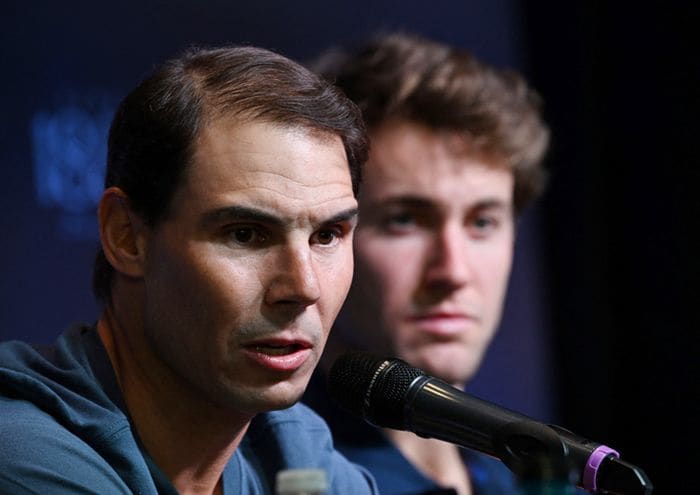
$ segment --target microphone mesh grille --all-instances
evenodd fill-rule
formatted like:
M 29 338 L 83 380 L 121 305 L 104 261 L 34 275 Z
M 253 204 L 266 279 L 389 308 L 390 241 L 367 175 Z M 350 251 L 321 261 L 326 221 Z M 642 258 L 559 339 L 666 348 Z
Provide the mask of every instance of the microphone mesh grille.
M 417 377 L 423 375 L 422 371 L 409 365 L 400 359 L 392 359 L 390 364 L 378 377 L 372 390 L 367 417 L 371 422 L 379 426 L 402 430 L 406 429 L 404 408 L 406 404 L 407 393 Z
M 404 430 L 404 405 L 407 393 L 411 385 L 423 372 L 398 359 L 390 359 L 376 356 L 366 352 L 350 352 L 340 357 L 331 368 L 328 382 L 330 395 L 339 405 L 354 414 L 378 426 Z
M 374 377 L 375 372 L 387 359 L 364 352 L 349 352 L 338 358 L 330 369 L 328 381 L 328 387 L 331 398 L 348 411 L 360 417 L 365 418 L 365 398 Z

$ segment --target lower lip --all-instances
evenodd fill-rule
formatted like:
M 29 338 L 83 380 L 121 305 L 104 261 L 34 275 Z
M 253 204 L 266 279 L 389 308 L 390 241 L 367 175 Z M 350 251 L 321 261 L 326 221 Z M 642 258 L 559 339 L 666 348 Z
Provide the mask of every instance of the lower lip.
M 472 320 L 467 317 L 458 317 L 436 316 L 434 317 L 429 317 L 413 318 L 409 321 L 420 330 L 424 332 L 442 336 L 452 336 L 464 331 L 468 327 Z
M 279 355 L 266 353 L 264 349 L 252 348 L 247 348 L 246 353 L 249 358 L 257 364 L 274 371 L 289 372 L 293 372 L 302 366 L 309 358 L 312 352 L 310 348 L 299 349 L 288 354 Z

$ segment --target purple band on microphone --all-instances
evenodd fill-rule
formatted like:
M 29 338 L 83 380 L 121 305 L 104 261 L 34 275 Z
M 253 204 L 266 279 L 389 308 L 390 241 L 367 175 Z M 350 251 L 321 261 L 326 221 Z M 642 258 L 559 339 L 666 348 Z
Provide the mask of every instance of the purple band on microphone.
M 587 461 L 583 474 L 583 488 L 591 492 L 596 493 L 597 489 L 596 483 L 597 471 L 602 462 L 607 456 L 611 455 L 614 457 L 619 458 L 619 453 L 611 448 L 604 445 L 601 445 L 592 452 Z

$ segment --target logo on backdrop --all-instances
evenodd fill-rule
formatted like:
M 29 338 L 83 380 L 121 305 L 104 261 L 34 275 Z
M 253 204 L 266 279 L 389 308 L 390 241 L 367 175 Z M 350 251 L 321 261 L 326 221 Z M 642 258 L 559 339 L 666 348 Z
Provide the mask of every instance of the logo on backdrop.
M 96 208 L 102 192 L 106 159 L 106 144 L 109 126 L 117 101 L 107 94 L 87 93 L 83 94 L 71 93 L 56 100 L 61 102 L 50 110 L 43 109 L 35 113 L 31 123 L 35 193 L 38 204 L 57 213 L 57 232 L 61 237 L 71 240 L 97 240 Z

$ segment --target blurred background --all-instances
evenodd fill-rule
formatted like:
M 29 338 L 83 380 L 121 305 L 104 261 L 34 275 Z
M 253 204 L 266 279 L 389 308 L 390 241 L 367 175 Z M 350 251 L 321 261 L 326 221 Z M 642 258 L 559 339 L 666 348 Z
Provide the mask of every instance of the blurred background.
M 273 49 L 304 63 L 326 48 L 359 40 L 377 31 L 406 30 L 469 49 L 488 64 L 519 69 L 544 97 L 546 118 L 553 130 L 553 145 L 547 162 L 551 177 L 547 193 L 520 221 L 514 270 L 501 329 L 469 392 L 544 421 L 555 422 L 619 450 L 625 459 L 644 468 L 656 486 L 655 493 L 693 493 L 693 469 L 699 461 L 695 424 L 698 417 L 698 312 L 700 277 L 699 250 L 693 234 L 700 224 L 700 162 L 698 155 L 700 100 L 700 61 L 693 48 L 700 10 L 678 2 L 649 2 L 631 7 L 616 2 L 511 0 L 300 1 L 260 0 L 245 3 L 228 0 L 123 0 L 119 2 L 24 0 L 4 0 L 1 9 L 0 49 L 2 109 L 0 124 L 0 260 L 0 338 L 49 342 L 74 321 L 94 322 L 99 312 L 91 293 L 90 278 L 97 241 L 95 207 L 101 193 L 107 128 L 116 103 L 157 63 L 192 45 L 251 44 Z

